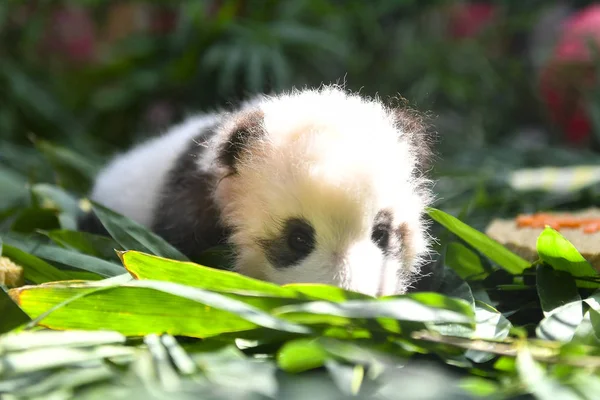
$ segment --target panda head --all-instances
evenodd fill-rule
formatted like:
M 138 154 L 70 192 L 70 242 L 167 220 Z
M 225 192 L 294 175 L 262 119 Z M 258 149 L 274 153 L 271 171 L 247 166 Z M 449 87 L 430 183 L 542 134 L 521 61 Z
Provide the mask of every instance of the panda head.
M 411 283 L 428 248 L 427 235 L 421 216 L 430 198 L 428 182 L 423 176 L 424 163 L 429 153 L 423 127 L 416 115 L 405 110 L 388 109 L 376 99 L 366 99 L 335 87 L 326 87 L 321 89 L 296 91 L 275 97 L 266 97 L 252 103 L 239 112 L 228 117 L 216 136 L 212 163 L 220 172 L 215 194 L 223 223 L 232 230 L 230 240 L 237 253 L 236 270 L 242 274 L 278 283 L 324 283 L 371 295 L 403 294 Z

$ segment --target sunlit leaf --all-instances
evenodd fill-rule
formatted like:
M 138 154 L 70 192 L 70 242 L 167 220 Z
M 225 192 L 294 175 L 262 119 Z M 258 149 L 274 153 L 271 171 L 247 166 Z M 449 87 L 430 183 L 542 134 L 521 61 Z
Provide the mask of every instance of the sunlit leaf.
M 463 279 L 482 279 L 486 277 L 485 272 L 478 255 L 473 252 L 465 246 L 457 242 L 452 242 L 447 245 L 445 256 L 445 263 L 449 266 Z
M 470 227 L 466 224 L 454 217 L 437 209 L 429 208 L 428 211 L 429 216 L 466 242 L 474 248 L 506 270 L 514 274 L 520 273 L 525 269 L 529 267 L 530 263 L 507 249 L 499 243 L 490 238 L 486 235 Z
M 576 277 L 593 277 L 598 275 L 598 273 L 570 242 L 554 229 L 547 227 L 539 236 L 537 242 L 537 250 L 539 255 L 542 260 L 558 270 L 565 271 Z M 577 280 L 576 282 L 578 287 L 595 288 L 600 287 L 599 283 Z
M 217 293 L 167 282 L 149 281 L 134 281 L 118 286 L 95 286 L 91 284 L 54 284 L 46 286 L 26 287 L 11 290 L 11 296 L 30 317 L 35 318 L 54 307 L 76 296 L 82 296 L 56 309 L 41 321 L 41 325 L 57 329 L 103 329 L 117 331 L 129 336 L 138 336 L 153 333 L 165 333 L 198 337 L 207 337 L 221 333 L 242 331 L 254 328 L 258 325 L 278 330 L 300 333 L 308 333 L 307 328 L 276 318 L 256 308 Z
M 296 373 L 316 368 L 323 366 L 325 361 L 328 357 L 327 353 L 316 339 L 298 339 L 286 343 L 279 351 L 277 355 L 277 360 L 278 364 L 283 370 Z
M 215 291 L 282 297 L 297 297 L 295 292 L 267 282 L 250 278 L 234 272 L 218 270 L 189 262 L 180 262 L 146 254 L 134 251 L 127 251 L 120 254 L 122 260 L 125 267 L 135 279 L 141 279 L 158 280 L 183 284 L 199 288 Z

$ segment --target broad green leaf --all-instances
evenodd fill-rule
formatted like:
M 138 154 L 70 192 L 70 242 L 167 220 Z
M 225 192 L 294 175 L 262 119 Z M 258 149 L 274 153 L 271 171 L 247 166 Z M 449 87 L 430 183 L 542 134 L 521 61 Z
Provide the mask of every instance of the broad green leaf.
M 512 325 L 508 319 L 497 310 L 491 306 L 482 302 L 476 301 L 475 315 L 476 325 L 473 337 L 476 338 L 502 340 L 508 337 Z M 465 354 L 466 357 L 475 362 L 480 363 L 487 362 L 496 356 L 490 353 L 477 351 L 470 349 Z
M 25 279 L 37 284 L 54 281 L 67 280 L 73 277 L 66 271 L 60 270 L 39 258 L 33 255 L 27 253 L 18 248 L 5 244 L 3 246 L 3 255 L 7 257 L 17 264 L 23 267 Z
M 230 246 L 224 245 L 219 246 L 215 246 L 204 251 L 195 261 L 198 264 L 203 265 L 214 268 L 228 270 L 233 270 L 235 256 Z
M 576 328 L 572 339 L 570 343 L 592 346 L 595 348 L 600 348 L 600 331 L 597 330 L 600 326 L 594 326 L 594 323 L 592 321 L 592 313 L 595 313 L 594 318 L 598 317 L 598 312 L 592 308 L 589 308 L 585 313 L 581 322 Z M 597 325 L 599 321 L 594 321 Z
M 600 338 L 600 313 L 599 311 L 592 308 L 590 308 L 589 311 L 590 320 L 596 336 L 598 338 Z
M 58 186 L 43 183 L 32 185 L 31 191 L 39 198 L 41 205 L 48 208 L 54 208 L 75 215 L 80 211 L 77 199 Z M 43 201 L 47 201 L 45 205 Z
M 27 180 L 15 172 L 4 167 L 0 166 L 0 211 L 6 207 L 12 206 L 26 198 L 28 193 L 27 186 Z
M 77 216 L 80 211 L 77 199 L 59 187 L 47 184 L 37 184 L 32 187 L 32 191 L 44 208 L 54 208 L 60 210 L 58 217 L 60 224 L 63 229 L 77 229 Z
M 325 361 L 328 357 L 327 353 L 316 339 L 297 339 L 288 342 L 277 352 L 277 361 L 280 368 L 287 372 L 296 373 L 316 368 L 323 366 Z
M 548 316 L 549 312 L 561 306 L 571 302 L 581 301 L 575 281 L 572 276 L 567 272 L 553 269 L 544 265 L 539 265 L 537 268 L 536 278 L 538 295 L 540 299 L 540 303 L 545 316 Z
M 284 316 L 289 319 L 298 320 L 308 323 L 313 319 L 316 321 L 323 320 L 322 315 L 346 318 L 389 318 L 401 321 L 441 323 L 473 323 L 473 311 L 466 301 L 451 298 L 435 293 L 416 293 L 416 294 L 370 300 L 352 300 L 342 303 L 336 303 L 321 301 L 317 301 L 301 304 L 284 306 L 273 310 L 274 315 Z
M 460 243 L 456 242 L 452 242 L 447 245 L 445 256 L 445 263 L 450 267 L 463 279 L 484 279 L 487 275 L 482 265 L 478 255 Z
M 15 303 L 4 290 L 0 286 L 0 334 L 5 333 L 31 320 Z M 1 338 L 0 340 L 0 354 L 2 354 L 2 350 L 3 348 Z
M 547 313 L 547 315 L 538 325 L 536 329 L 536 335 L 540 338 L 547 340 L 552 340 L 564 342 L 569 342 L 573 337 L 577 328 L 583 321 L 583 305 L 581 300 L 574 301 L 558 307 Z
M 439 272 L 442 278 L 439 286 L 436 291 L 446 296 L 458 298 L 467 301 L 474 309 L 474 298 L 470 286 L 453 270 L 444 265 L 443 265 Z
M 136 250 L 145 252 L 171 259 L 187 261 L 187 257 L 168 243 L 163 239 L 140 224 L 101 205 L 93 203 L 93 209 L 96 215 L 113 238 L 117 242 L 126 250 Z
M 35 140 L 35 147 L 43 154 L 51 165 L 58 176 L 59 183 L 64 186 L 82 193 L 87 191 L 96 172 L 96 166 L 92 163 L 86 157 L 67 148 L 61 147 L 44 140 Z
M 280 297 L 289 298 L 307 298 L 334 301 L 343 301 L 349 299 L 366 299 L 371 297 L 363 294 L 347 291 L 335 286 L 312 284 L 293 284 L 282 286 L 245 276 L 234 272 L 211 268 L 189 262 L 182 262 L 163 258 L 134 251 L 127 251 L 120 254 L 123 263 L 128 271 L 137 279 L 148 279 L 165 281 L 184 284 L 213 291 L 239 294 L 244 295 Z
M 471 393 L 476 396 L 483 397 L 487 397 L 491 398 L 493 395 L 498 393 L 499 389 L 499 384 L 489 379 L 485 379 L 480 377 L 474 376 L 470 376 L 465 378 L 461 379 L 459 386 L 463 389 Z
M 539 236 L 537 242 L 537 250 L 539 255 L 542 260 L 557 270 L 565 271 L 576 277 L 593 277 L 599 274 L 566 238 L 554 229 L 547 227 Z M 581 280 L 576 280 L 577 286 L 588 288 L 599 288 L 600 284 Z
M 309 333 L 307 328 L 274 317 L 256 308 L 239 301 L 220 294 L 168 282 L 146 281 L 132 281 L 124 284 L 107 286 L 88 284 L 68 283 L 18 288 L 10 291 L 11 296 L 30 317 L 36 318 L 57 305 L 61 305 L 43 319 L 39 324 L 54 329 L 114 330 L 128 336 L 140 336 L 152 333 L 165 333 L 196 337 L 206 337 L 228 332 L 237 332 L 252 329 L 258 326 L 295 333 Z M 76 296 L 81 296 L 64 305 L 63 302 L 68 301 Z
M 530 351 L 526 346 L 523 346 L 518 353 L 516 359 L 516 364 L 517 370 L 522 381 L 528 390 L 535 395 L 537 399 L 544 400 L 552 400 L 556 399 L 567 400 L 578 400 L 581 398 L 574 392 L 565 386 L 561 385 L 557 380 L 547 374 L 543 367 L 534 360 Z
M 77 330 L 63 331 L 40 330 L 42 331 L 24 331 L 10 334 L 0 337 L 0 352 L 24 351 L 36 348 L 53 347 L 90 347 L 98 345 L 119 344 L 124 344 L 127 338 L 117 332 L 109 331 L 79 331 Z
M 257 398 L 251 394 L 255 392 L 260 394 L 259 398 L 277 398 L 278 388 L 278 383 L 276 379 L 277 368 L 274 362 L 267 362 L 246 357 L 237 349 L 230 346 L 211 352 L 199 352 L 193 355 L 194 361 L 202 367 L 202 373 L 210 383 L 209 387 L 213 390 L 220 387 L 236 388 L 237 392 L 225 392 L 226 399 L 235 399 L 247 397 Z M 194 393 L 197 398 L 210 398 L 213 396 L 198 396 Z
M 91 272 L 95 277 L 90 275 L 88 279 L 98 279 L 99 276 L 104 277 L 109 277 L 116 276 L 125 272 L 122 266 L 102 259 L 87 255 L 71 250 L 49 245 L 41 245 L 32 253 L 43 259 L 63 264 L 75 268 Z
M 350 365 L 336 361 L 335 359 L 329 359 L 325 361 L 325 365 L 332 379 L 336 384 L 339 390 L 343 393 L 349 396 L 356 396 L 360 391 L 365 379 L 365 366 L 358 364 L 354 365 Z
M 38 258 L 71 267 L 77 270 L 60 270 L 65 272 L 69 279 L 74 279 L 97 280 L 103 277 L 108 277 L 117 275 L 125 272 L 121 265 L 83 254 L 75 251 L 52 245 L 47 245 L 38 237 L 33 236 L 17 235 L 11 233 L 7 238 L 12 245 L 20 250 Z
M 10 229 L 19 233 L 31 233 L 37 230 L 47 230 L 58 229 L 60 225 L 56 210 L 39 208 L 27 208 L 20 211 Z
M 462 222 L 453 216 L 433 208 L 429 208 L 428 211 L 429 216 L 469 244 L 488 258 L 509 272 L 517 275 L 530 266 L 530 263 L 506 248 L 499 243 L 473 228 Z
M 111 238 L 84 232 L 65 230 L 54 230 L 45 233 L 50 239 L 60 246 L 81 252 L 88 255 L 109 260 L 112 259 L 116 261 L 118 260 L 115 250 L 119 250 L 120 246 Z
M 313 299 L 325 300 L 335 302 L 342 302 L 348 300 L 360 300 L 373 299 L 373 297 L 365 294 L 349 291 L 338 287 L 323 284 L 305 283 L 296 283 L 290 284 L 283 285 L 283 288 L 291 289 L 297 293 L 300 293 Z
M 122 346 L 99 346 L 91 349 L 69 348 L 62 348 L 52 347 L 35 349 L 24 352 L 17 352 L 6 355 L 0 358 L 3 362 L 0 365 L 0 376 L 6 376 L 63 367 L 74 364 L 101 359 L 116 357 L 133 356 L 135 352 L 134 348 Z
M 207 290 L 248 295 L 258 295 L 293 298 L 298 296 L 294 291 L 268 282 L 251 278 L 234 272 L 215 269 L 188 262 L 175 261 L 134 251 L 127 251 L 120 254 L 123 264 L 135 279 L 152 280 L 157 280 L 183 284 Z

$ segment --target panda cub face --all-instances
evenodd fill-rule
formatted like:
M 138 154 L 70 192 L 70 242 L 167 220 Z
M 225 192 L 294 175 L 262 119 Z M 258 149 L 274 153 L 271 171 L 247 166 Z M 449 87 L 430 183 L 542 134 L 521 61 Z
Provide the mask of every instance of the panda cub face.
M 426 232 L 421 218 L 429 197 L 427 182 L 421 175 L 421 156 L 427 153 L 421 126 L 416 118 L 405 112 L 387 109 L 378 101 L 365 99 L 332 87 L 311 91 L 305 90 L 253 102 L 221 126 L 213 142 L 214 155 L 203 165 L 218 165 L 218 180 L 214 194 L 223 224 L 231 230 L 230 240 L 237 252 L 236 270 L 246 275 L 278 283 L 310 282 L 330 284 L 372 295 L 387 295 L 405 292 L 418 270 L 419 264 L 427 250 Z

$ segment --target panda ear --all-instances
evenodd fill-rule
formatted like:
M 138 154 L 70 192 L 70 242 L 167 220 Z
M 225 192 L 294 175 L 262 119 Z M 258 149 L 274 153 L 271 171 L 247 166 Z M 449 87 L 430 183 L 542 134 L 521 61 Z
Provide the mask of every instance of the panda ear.
M 392 113 L 396 127 L 400 133 L 400 137 L 408 142 L 412 152 L 416 158 L 417 168 L 421 173 L 428 169 L 431 165 L 434 154 L 433 151 L 433 143 L 435 140 L 435 136 L 434 132 L 430 131 L 427 121 L 429 116 L 406 107 L 400 107 L 393 110 Z
M 238 115 L 233 117 L 233 123 L 226 133 L 223 141 L 218 151 L 217 159 L 220 164 L 232 173 L 237 173 L 236 165 L 243 156 L 244 152 L 252 141 L 259 139 L 264 135 L 264 113 L 260 110 L 252 110 L 254 111 L 243 112 Z

